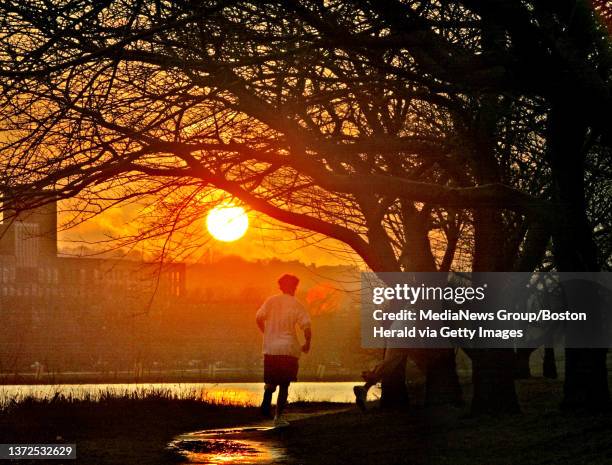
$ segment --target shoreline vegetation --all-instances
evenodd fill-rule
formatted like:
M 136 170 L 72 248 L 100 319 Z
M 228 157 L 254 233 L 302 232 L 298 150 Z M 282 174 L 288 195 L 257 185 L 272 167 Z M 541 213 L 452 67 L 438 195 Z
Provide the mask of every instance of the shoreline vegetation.
M 64 385 L 75 384 L 130 384 L 153 383 L 236 383 L 261 382 L 262 373 L 246 374 L 233 372 L 214 375 L 198 372 L 179 372 L 175 373 L 161 372 L 153 372 L 137 376 L 132 372 L 109 373 L 105 374 L 95 373 L 49 373 L 39 375 L 32 373 L 9 373 L 0 374 L 0 385 L 33 385 L 60 384 Z M 309 382 L 335 382 L 354 381 L 360 379 L 359 373 L 351 373 L 347 374 L 332 374 L 320 377 L 315 374 L 308 374 L 300 375 L 300 381 Z
M 95 399 L 79 399 L 61 395 L 43 399 L 25 398 L 17 402 L 7 402 L 0 411 L 0 435 L 6 443 L 75 443 L 77 447 L 77 463 L 89 464 L 120 464 L 143 463 L 154 465 L 173 463 L 164 447 L 174 436 L 185 431 L 211 427 L 223 427 L 253 421 L 255 417 L 255 408 L 247 406 L 228 405 L 198 396 L 178 398 L 170 390 L 148 390 L 117 396 L 109 394 Z M 25 465 L 29 461 L 19 461 Z M 34 464 L 41 462 L 33 459 Z
M 206 391 L 194 390 L 190 393 L 177 395 L 169 389 L 143 389 L 118 395 L 111 391 L 95 397 L 75 397 L 59 394 L 43 398 L 24 397 L 17 400 L 7 400 L 0 408 L 0 435 L 5 443 L 75 443 L 77 447 L 77 462 L 89 465 L 123 465 L 135 463 L 158 465 L 181 462 L 181 457 L 166 449 L 169 442 L 179 434 L 192 431 L 248 425 L 263 422 L 258 408 L 246 402 L 236 402 L 231 399 L 207 396 Z M 292 404 L 292 411 L 306 413 L 315 411 L 344 408 L 348 405 L 326 402 L 310 402 L 300 400 Z M 19 460 L 22 465 L 32 464 L 39 465 L 41 460 Z
M 365 415 L 353 405 L 300 400 L 289 405 L 289 412 L 307 414 L 286 428 L 265 433 L 270 440 L 283 445 L 289 457 L 303 464 L 328 463 L 399 463 L 445 465 L 513 464 L 532 465 L 549 463 L 602 465 L 612 462 L 612 417 L 608 413 L 568 415 L 559 409 L 562 392 L 562 381 L 534 378 L 516 382 L 523 413 L 517 415 L 473 417 L 468 414 L 468 408 L 423 407 L 423 384 L 411 384 L 412 407 L 401 413 L 380 411 L 373 402 Z M 6 403 L 0 410 L 0 435 L 6 443 L 77 443 L 77 463 L 92 465 L 114 465 L 136 463 L 155 465 L 180 463 L 181 458 L 166 449 L 166 445 L 179 434 L 203 429 L 233 427 L 261 423 L 262 419 L 254 405 L 230 403 L 227 399 L 207 398 L 205 390 L 180 396 L 163 389 L 150 389 L 122 395 L 110 394 L 91 399 L 75 398 L 59 395 L 45 399 L 26 398 Z M 466 399 L 471 395 L 471 384 L 463 384 Z M 308 416 L 308 413 L 328 411 L 326 415 Z

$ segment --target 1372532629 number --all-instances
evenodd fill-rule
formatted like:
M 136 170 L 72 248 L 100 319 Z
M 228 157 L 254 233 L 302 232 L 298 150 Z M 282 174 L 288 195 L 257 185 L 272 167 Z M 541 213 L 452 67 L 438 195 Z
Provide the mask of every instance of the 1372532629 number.
M 51 459 L 56 458 L 69 459 L 76 458 L 76 444 L 0 444 L 0 459 L 29 459 L 40 458 Z

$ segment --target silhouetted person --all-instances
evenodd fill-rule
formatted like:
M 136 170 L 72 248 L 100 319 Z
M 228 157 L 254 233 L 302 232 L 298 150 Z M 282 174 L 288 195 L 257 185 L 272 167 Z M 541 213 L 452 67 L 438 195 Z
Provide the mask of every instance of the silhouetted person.
M 279 391 L 276 405 L 275 426 L 285 426 L 289 424 L 281 417 L 287 402 L 289 383 L 297 379 L 299 357 L 301 352 L 307 353 L 310 349 L 311 336 L 310 317 L 305 307 L 294 297 L 299 281 L 297 277 L 286 273 L 278 281 L 279 287 L 282 293 L 268 298 L 257 312 L 256 317 L 257 324 L 263 334 L 264 374 L 265 387 L 261 410 L 264 415 L 270 416 L 272 396 L 278 385 Z M 296 324 L 304 331 L 305 344 L 300 346 L 295 330 Z
M 378 363 L 372 370 L 367 370 L 362 372 L 362 377 L 366 383 L 361 386 L 354 386 L 353 389 L 357 405 L 364 411 L 366 410 L 367 395 L 370 388 L 389 375 L 397 368 L 399 364 L 405 364 L 408 356 L 408 349 L 391 347 L 385 349 L 383 360 Z

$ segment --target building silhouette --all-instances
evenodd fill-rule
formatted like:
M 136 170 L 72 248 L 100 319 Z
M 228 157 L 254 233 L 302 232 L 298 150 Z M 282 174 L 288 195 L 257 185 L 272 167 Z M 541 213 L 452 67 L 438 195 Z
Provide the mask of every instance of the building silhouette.
M 17 213 L 14 209 L 6 208 L 0 228 L 0 363 L 0 371 L 23 369 L 33 362 L 44 362 L 41 358 L 73 359 L 65 363 L 72 366 L 96 363 L 86 358 L 93 352 L 108 353 L 130 336 L 127 331 L 144 333 L 163 324 L 164 316 L 185 294 L 185 264 L 161 264 L 118 259 L 58 256 L 57 239 L 57 204 L 53 202 L 34 209 Z M 134 328 L 133 315 L 147 315 L 146 322 Z
M 131 299 L 135 293 L 154 291 L 158 297 L 180 297 L 185 291 L 185 268 L 183 264 L 169 264 L 163 265 L 118 259 L 62 257 L 58 256 L 57 241 L 57 203 L 53 202 L 31 210 L 17 213 L 11 209 L 5 210 L 5 219 L 0 225 L 0 266 L 2 267 L 0 277 L 0 297 L 39 297 L 52 301 L 54 296 L 69 297 L 99 303 L 101 298 L 111 295 L 115 298 Z M 53 303 L 61 305 L 61 301 Z

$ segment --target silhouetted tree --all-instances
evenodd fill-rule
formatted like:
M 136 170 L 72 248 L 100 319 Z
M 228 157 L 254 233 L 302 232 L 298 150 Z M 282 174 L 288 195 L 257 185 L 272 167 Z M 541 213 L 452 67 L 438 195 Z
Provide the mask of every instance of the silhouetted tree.
M 2 186 L 4 197 L 24 208 L 48 201 L 50 195 L 71 201 L 79 221 L 126 201 L 144 200 L 150 204 L 147 225 L 135 239 L 155 239 L 187 232 L 206 207 L 212 193 L 219 189 L 278 221 L 336 239 L 354 250 L 373 271 L 426 271 L 464 267 L 478 271 L 533 270 L 542 264 L 551 236 L 557 270 L 600 269 L 602 253 L 593 234 L 608 238 L 609 224 L 591 224 L 585 190 L 587 150 L 610 146 L 610 44 L 587 2 L 510 2 L 503 0 L 468 0 L 449 2 L 304 1 L 253 3 L 237 1 L 104 3 L 66 2 L 4 2 L 0 7 L 0 76 L 2 80 Z M 477 411 L 516 410 L 512 357 L 505 351 L 473 352 Z M 602 352 L 582 351 L 577 358 L 602 363 Z M 182 244 L 160 239 L 162 254 Z M 454 358 L 439 368 L 452 378 Z

